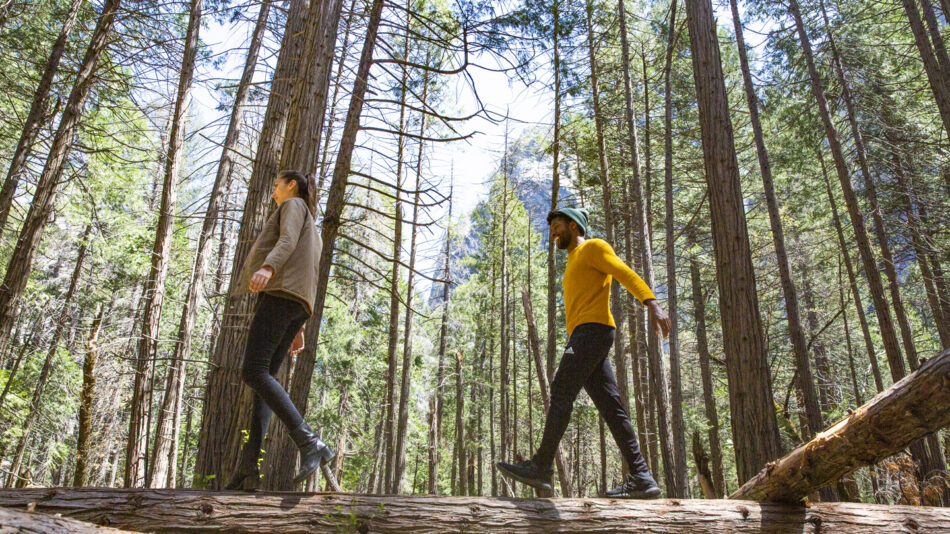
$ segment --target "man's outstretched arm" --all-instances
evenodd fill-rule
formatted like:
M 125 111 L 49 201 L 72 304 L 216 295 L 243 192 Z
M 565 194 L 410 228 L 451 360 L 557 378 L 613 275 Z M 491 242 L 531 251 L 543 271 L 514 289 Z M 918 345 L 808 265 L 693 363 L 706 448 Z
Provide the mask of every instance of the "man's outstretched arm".
M 623 262 L 615 253 L 610 245 L 605 242 L 597 242 L 592 255 L 592 260 L 594 267 L 603 272 L 612 276 L 616 279 L 649 310 L 651 325 L 666 338 L 671 328 L 671 320 L 662 308 L 652 291 L 639 275 Z

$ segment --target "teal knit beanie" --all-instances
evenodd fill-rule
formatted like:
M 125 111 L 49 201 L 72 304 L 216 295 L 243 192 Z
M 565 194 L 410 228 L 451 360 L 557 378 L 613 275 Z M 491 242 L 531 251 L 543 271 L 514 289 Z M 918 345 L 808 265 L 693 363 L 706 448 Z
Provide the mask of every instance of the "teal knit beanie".
M 583 208 L 562 208 L 548 212 L 547 221 L 549 225 L 555 216 L 563 216 L 577 223 L 583 235 L 588 235 L 589 219 L 589 213 L 587 209 Z

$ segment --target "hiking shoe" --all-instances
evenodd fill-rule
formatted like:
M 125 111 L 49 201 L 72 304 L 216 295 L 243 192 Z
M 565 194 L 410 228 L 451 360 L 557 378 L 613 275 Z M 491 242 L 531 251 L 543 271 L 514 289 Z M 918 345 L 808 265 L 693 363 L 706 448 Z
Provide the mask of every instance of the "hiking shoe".
M 512 464 L 503 462 L 497 462 L 496 466 L 503 475 L 523 483 L 534 488 L 550 491 L 552 490 L 552 472 L 550 469 L 546 470 L 541 470 L 532 460 L 528 460 Z
M 611 498 L 634 499 L 655 499 L 661 497 L 661 491 L 657 484 L 649 472 L 627 475 L 626 481 L 618 487 L 608 490 L 603 497 Z

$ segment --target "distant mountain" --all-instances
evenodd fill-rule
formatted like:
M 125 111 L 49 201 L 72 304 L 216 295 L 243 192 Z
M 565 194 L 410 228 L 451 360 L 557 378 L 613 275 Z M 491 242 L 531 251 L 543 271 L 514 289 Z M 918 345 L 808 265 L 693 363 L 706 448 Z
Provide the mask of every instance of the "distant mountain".
M 546 219 L 551 203 L 551 157 L 543 151 L 540 138 L 533 134 L 526 134 L 509 147 L 509 182 L 529 214 L 532 226 L 543 237 L 539 245 L 546 248 L 549 237 Z M 482 245 L 481 235 L 472 224 L 464 232 L 456 234 L 451 247 L 451 278 L 453 285 L 464 283 L 472 274 L 471 269 L 461 265 L 462 258 L 475 254 Z M 429 301 L 430 309 L 438 306 L 442 303 L 443 284 L 433 284 L 430 290 Z M 562 185 L 559 188 L 559 205 L 574 205 L 574 197 L 568 189 Z M 475 215 L 488 209 L 486 198 L 476 205 L 468 219 L 473 219 Z M 439 262 L 434 275 L 436 279 L 444 279 L 444 260 Z M 492 174 L 501 173 L 501 161 Z

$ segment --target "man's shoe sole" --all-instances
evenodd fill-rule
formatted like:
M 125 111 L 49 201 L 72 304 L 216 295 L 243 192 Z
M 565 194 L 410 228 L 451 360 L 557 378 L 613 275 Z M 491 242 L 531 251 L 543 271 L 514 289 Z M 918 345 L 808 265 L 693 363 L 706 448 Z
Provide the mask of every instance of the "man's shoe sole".
M 553 489 L 550 483 L 547 483 L 542 481 L 521 476 L 508 470 L 501 466 L 497 466 L 498 470 L 504 475 L 515 480 L 537 489 L 552 491 Z
M 620 499 L 643 500 L 651 500 L 661 498 L 662 492 L 658 487 L 654 491 L 629 493 L 621 495 L 605 495 L 604 498 Z

